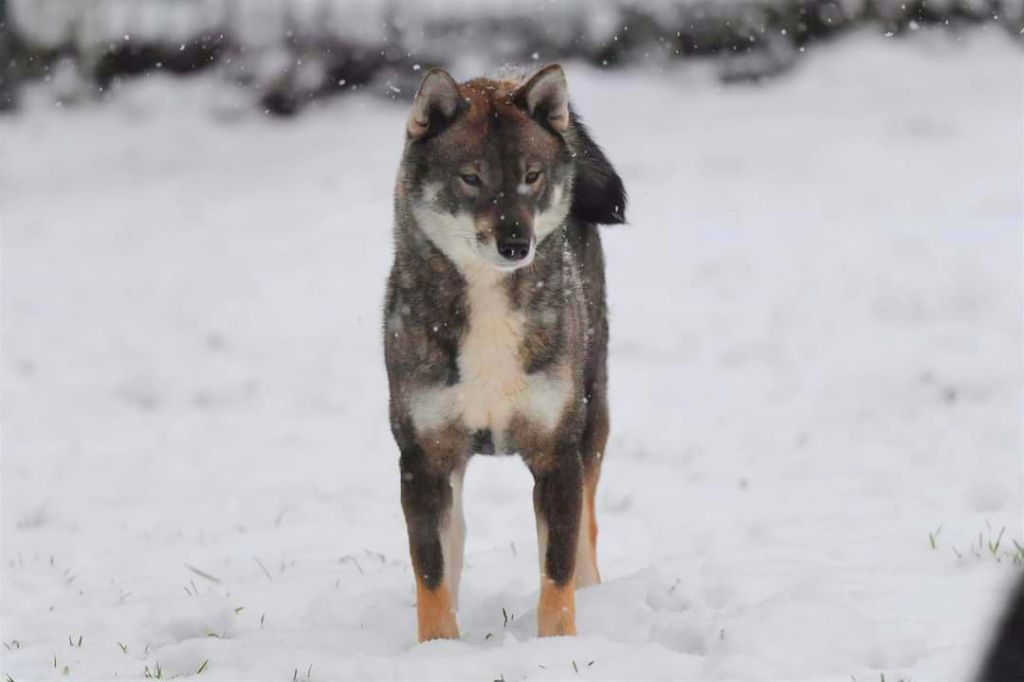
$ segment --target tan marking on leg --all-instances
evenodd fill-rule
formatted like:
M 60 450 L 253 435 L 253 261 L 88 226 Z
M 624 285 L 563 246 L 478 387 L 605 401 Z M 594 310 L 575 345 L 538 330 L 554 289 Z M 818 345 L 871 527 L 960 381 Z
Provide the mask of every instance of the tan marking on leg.
M 434 639 L 456 639 L 460 636 L 455 615 L 455 607 L 446 579 L 435 590 L 429 590 L 417 577 L 417 603 L 418 641 L 422 642 Z
M 576 635 L 575 616 L 574 590 L 571 584 L 560 586 L 543 576 L 538 607 L 538 636 L 555 636 Z

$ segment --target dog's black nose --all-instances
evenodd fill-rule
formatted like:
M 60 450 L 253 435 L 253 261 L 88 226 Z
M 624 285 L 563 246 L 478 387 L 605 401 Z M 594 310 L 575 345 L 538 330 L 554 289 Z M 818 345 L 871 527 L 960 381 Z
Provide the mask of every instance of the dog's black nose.
M 530 249 L 530 239 L 510 238 L 508 239 L 501 239 L 497 241 L 497 249 L 500 255 L 509 260 L 516 261 L 523 260 L 529 255 Z

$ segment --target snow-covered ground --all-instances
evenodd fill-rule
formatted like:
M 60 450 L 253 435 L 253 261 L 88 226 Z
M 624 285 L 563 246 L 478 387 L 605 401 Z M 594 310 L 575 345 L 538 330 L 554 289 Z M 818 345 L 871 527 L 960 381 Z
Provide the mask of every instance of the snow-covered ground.
M 669 73 L 568 68 L 575 101 L 622 174 L 631 193 L 630 226 L 606 230 L 612 318 L 612 435 L 599 494 L 599 557 L 605 583 L 578 594 L 579 638 L 535 639 L 537 566 L 529 474 L 517 459 L 477 458 L 467 476 L 468 553 L 461 604 L 462 641 L 414 645 L 414 594 L 398 492 L 397 454 L 388 430 L 378 317 L 390 250 L 390 193 L 403 135 L 404 105 L 351 95 L 285 124 L 250 112 L 234 117 L 207 79 L 150 79 L 127 86 L 111 103 L 68 112 L 37 104 L 19 118 L 0 121 L 0 220 L 3 226 L 2 672 L 15 681 L 187 675 L 220 680 L 555 679 L 965 680 L 1017 566 L 1011 559 L 1022 530 L 1022 53 L 1003 32 L 978 30 L 959 43 L 934 33 L 896 42 L 864 36 L 814 51 L 791 77 L 760 86 L 722 89 L 704 70 L 683 65 Z

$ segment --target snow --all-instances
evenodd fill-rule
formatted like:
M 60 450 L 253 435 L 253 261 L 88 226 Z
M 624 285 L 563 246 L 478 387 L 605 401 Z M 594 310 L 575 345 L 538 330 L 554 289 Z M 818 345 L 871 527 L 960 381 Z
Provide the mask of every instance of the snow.
M 630 226 L 605 230 L 611 310 L 612 435 L 598 497 L 600 585 L 578 593 L 578 638 L 535 639 L 538 578 L 529 474 L 517 459 L 474 459 L 465 481 L 469 534 L 460 610 L 461 640 L 415 645 L 414 589 L 398 495 L 397 453 L 388 430 L 379 316 L 390 251 L 390 194 L 402 139 L 405 105 L 358 95 L 342 97 L 285 124 L 246 110 L 224 117 L 215 79 L 140 78 L 105 104 L 60 110 L 37 88 L 24 115 L 0 122 L 0 219 L 3 223 L 2 672 L 15 680 L 143 678 L 146 672 L 215 680 L 528 679 L 879 680 L 964 680 L 1014 575 L 1012 539 L 1023 543 L 1022 500 L 1022 59 L 1003 32 L 979 28 L 961 42 L 927 31 L 898 42 L 863 35 L 810 53 L 792 76 L 760 86 L 723 88 L 702 68 L 602 72 L 569 64 L 574 101 L 622 174 L 631 193 Z

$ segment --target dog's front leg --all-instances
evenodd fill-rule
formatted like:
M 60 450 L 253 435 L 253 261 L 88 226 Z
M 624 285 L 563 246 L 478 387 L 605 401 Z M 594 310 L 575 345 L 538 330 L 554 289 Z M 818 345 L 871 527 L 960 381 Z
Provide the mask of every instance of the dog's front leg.
M 541 569 L 541 584 L 538 608 L 538 636 L 575 635 L 574 577 L 582 499 L 582 467 L 576 448 L 567 448 L 554 454 L 550 461 L 531 467 L 535 479 L 534 498 Z
M 437 468 L 436 463 L 430 462 L 419 446 L 411 446 L 401 452 L 401 499 L 407 526 L 412 564 L 416 582 L 418 637 L 419 642 L 441 638 L 459 638 L 459 633 L 455 613 L 455 605 L 452 593 L 452 577 L 445 569 L 445 552 L 443 548 L 442 533 L 452 522 L 453 493 L 450 481 L 451 471 Z

